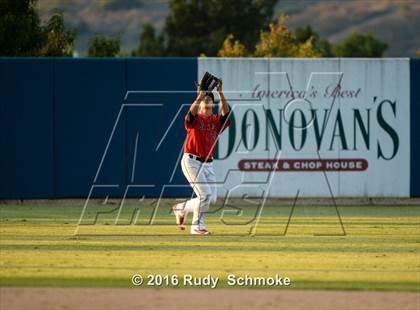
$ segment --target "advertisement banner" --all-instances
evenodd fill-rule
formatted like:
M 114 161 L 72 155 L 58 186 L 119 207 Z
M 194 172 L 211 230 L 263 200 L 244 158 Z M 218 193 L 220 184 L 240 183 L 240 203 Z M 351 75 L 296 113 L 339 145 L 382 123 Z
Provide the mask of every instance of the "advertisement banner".
M 293 197 L 297 195 L 304 197 L 352 196 L 361 197 L 382 197 L 386 196 L 405 197 L 410 195 L 410 144 L 409 59 L 273 59 L 259 58 L 251 59 L 199 58 L 197 80 L 207 71 L 223 79 L 223 90 L 232 110 L 231 125 L 220 138 L 214 165 L 217 179 L 220 184 L 220 193 L 236 197 L 249 196 L 263 196 L 268 189 L 268 197 Z

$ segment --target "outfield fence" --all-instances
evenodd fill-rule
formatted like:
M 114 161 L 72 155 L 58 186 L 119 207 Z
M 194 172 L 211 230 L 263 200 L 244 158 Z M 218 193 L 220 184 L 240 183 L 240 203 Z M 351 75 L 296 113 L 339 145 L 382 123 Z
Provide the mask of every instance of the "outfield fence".
M 127 58 L 85 59 L 63 58 L 0 58 L 0 148 L 0 199 L 31 199 L 103 197 L 183 197 L 191 195 L 191 190 L 182 173 L 179 161 L 185 137 L 183 118 L 196 94 L 196 83 L 206 70 L 223 79 L 223 88 L 232 110 L 231 125 L 221 137 L 216 152 L 215 167 L 219 196 L 290 197 L 420 197 L 420 71 L 420 60 L 400 58 L 371 59 L 193 58 Z

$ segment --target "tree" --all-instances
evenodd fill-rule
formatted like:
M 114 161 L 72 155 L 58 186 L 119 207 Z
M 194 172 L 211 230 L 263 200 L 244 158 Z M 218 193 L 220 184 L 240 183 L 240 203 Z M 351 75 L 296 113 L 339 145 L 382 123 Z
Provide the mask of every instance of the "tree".
M 332 57 L 334 56 L 331 43 L 326 39 L 320 37 L 320 35 L 315 31 L 313 29 L 310 25 L 305 25 L 307 26 L 295 28 L 294 35 L 297 43 L 304 43 L 312 37 L 313 41 L 312 42 L 315 50 L 320 53 L 322 57 Z
M 388 46 L 388 44 L 381 40 L 374 38 L 371 33 L 366 34 L 354 32 L 341 43 L 335 46 L 333 50 L 336 56 L 341 57 L 382 57 L 384 53 Z
M 132 52 L 132 56 L 162 56 L 165 54 L 165 50 L 163 40 L 163 35 L 156 36 L 154 26 L 149 23 L 143 24 L 143 30 L 140 36 L 140 43 L 138 48 Z
M 295 53 L 290 55 L 291 57 L 304 58 L 312 58 L 321 57 L 322 55 L 315 47 L 313 43 L 313 37 L 310 37 L 308 40 L 303 43 L 297 45 L 297 49 L 296 49 Z
M 40 52 L 41 56 L 72 56 L 73 52 L 73 48 L 74 42 L 76 35 L 75 31 L 71 30 L 66 30 L 64 23 L 64 19 L 62 13 L 57 12 L 51 17 L 46 26 L 43 30 L 45 43 Z
M 117 38 L 111 38 L 104 36 L 100 35 L 92 38 L 89 43 L 88 54 L 89 57 L 115 57 L 120 51 L 120 40 Z
M 277 24 L 271 23 L 269 27 L 269 31 L 262 31 L 260 35 L 260 40 L 256 46 L 255 56 L 260 57 L 319 57 L 322 55 L 313 47 L 313 38 L 312 36 L 303 43 L 298 43 L 294 35 L 286 26 L 286 16 L 280 15 Z
M 228 34 L 232 33 L 249 49 L 254 47 L 259 35 L 259 30 L 266 28 L 271 18 L 276 0 L 171 0 L 170 5 L 170 12 L 166 20 L 164 31 L 167 54 L 171 56 L 196 56 L 204 53 L 209 56 L 216 56 L 218 51 L 222 45 Z
M 52 15 L 46 26 L 42 26 L 38 15 L 36 11 L 36 6 L 37 0 L 0 0 L 0 56 L 72 56 L 74 40 L 76 35 L 74 31 L 65 29 L 63 15 L 57 12 Z
M 229 34 L 228 36 L 223 43 L 222 47 L 218 52 L 218 56 L 221 57 L 245 57 L 249 55 L 249 54 L 245 46 L 238 40 L 234 40 L 234 38 L 233 34 Z
M 36 0 L 23 0 L 19 1 L 13 0 L 0 0 L 0 56 L 39 56 L 39 50 L 43 44 L 43 36 L 42 29 L 39 18 L 35 9 L 36 4 Z

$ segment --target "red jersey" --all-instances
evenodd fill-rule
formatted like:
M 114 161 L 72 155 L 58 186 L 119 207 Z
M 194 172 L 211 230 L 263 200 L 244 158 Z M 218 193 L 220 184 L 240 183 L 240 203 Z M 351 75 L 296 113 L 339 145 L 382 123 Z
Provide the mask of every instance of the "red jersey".
M 198 113 L 194 116 L 190 113 L 185 119 L 185 128 L 187 131 L 187 136 L 184 149 L 184 153 L 189 153 L 197 156 L 205 160 L 212 159 L 217 139 L 221 132 L 230 125 L 230 121 L 228 117 L 229 113 L 223 116 L 214 114 L 208 117 Z

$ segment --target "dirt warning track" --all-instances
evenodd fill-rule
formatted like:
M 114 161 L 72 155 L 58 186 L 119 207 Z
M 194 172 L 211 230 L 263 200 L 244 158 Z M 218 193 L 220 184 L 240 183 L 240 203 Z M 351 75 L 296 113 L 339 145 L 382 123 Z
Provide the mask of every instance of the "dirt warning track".
M 100 310 L 117 309 L 169 309 L 173 310 L 182 309 L 283 309 L 373 309 L 384 310 L 391 309 L 420 310 L 420 293 L 412 292 L 386 292 L 340 291 L 281 290 L 235 289 L 147 289 L 125 288 L 0 288 L 0 309 L 16 310 L 21 309 L 45 310 L 50 309 L 58 310 L 71 309 L 96 309 Z

